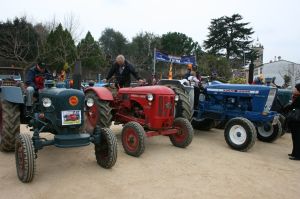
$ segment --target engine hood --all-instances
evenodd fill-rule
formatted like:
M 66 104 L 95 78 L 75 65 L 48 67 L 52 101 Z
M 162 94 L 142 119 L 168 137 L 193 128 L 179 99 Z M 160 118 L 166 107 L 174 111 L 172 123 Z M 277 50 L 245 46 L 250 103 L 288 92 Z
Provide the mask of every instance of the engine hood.
M 270 91 L 271 87 L 262 85 L 255 85 L 237 84 L 213 84 L 211 85 L 210 85 L 206 88 L 208 93 L 213 92 L 232 93 L 242 93 L 247 94 L 245 93 L 252 94 L 258 94 L 267 93 Z
M 132 93 L 133 94 L 156 94 L 169 95 L 173 95 L 175 94 L 173 90 L 165 86 L 141 86 L 141 87 L 123 88 L 119 89 L 119 93 L 126 94 Z

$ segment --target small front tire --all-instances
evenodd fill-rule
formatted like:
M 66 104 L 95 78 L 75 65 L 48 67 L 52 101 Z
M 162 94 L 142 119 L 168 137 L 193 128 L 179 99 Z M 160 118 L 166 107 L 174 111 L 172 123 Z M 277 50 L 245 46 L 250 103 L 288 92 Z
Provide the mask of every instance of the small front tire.
M 129 122 L 125 124 L 122 130 L 122 144 L 124 149 L 127 154 L 135 157 L 139 157 L 143 152 L 144 154 L 145 146 L 145 131 L 144 129 L 139 123 L 135 122 Z
M 115 165 L 117 158 L 117 141 L 116 137 L 112 131 L 110 129 L 106 128 L 102 128 L 101 131 L 101 140 L 99 144 L 95 144 L 95 154 L 98 165 L 99 165 L 104 168 L 108 168 L 107 169 L 111 168 Z
M 31 138 L 30 135 L 26 134 L 19 134 L 16 136 L 15 151 L 15 156 L 17 173 L 19 180 L 25 183 L 31 182 L 33 180 L 35 172 L 35 155 L 33 143 Z
M 176 118 L 174 121 L 173 127 L 178 129 L 178 132 L 169 136 L 170 140 L 174 146 L 178 147 L 183 148 L 187 147 L 191 143 L 193 139 L 194 133 L 192 126 L 188 120 L 184 118 Z
M 236 117 L 228 121 L 228 122 L 225 127 L 224 134 L 225 140 L 228 145 L 233 149 L 240 151 L 246 151 L 250 149 L 255 144 L 256 138 L 256 131 L 255 127 L 252 122 L 245 118 L 240 117 Z
M 257 136 L 258 140 L 265 142 L 273 142 L 279 138 L 281 136 L 282 132 L 282 126 L 280 120 L 278 120 L 277 124 L 273 125 L 272 124 L 271 122 L 266 123 L 261 126 L 258 126 L 257 129 Z

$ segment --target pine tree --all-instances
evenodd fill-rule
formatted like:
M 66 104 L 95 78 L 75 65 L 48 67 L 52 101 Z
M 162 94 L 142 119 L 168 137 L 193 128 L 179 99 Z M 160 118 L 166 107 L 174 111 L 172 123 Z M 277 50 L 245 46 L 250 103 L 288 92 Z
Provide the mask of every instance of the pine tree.
M 244 23 L 240 21 L 244 19 L 241 15 L 237 14 L 233 14 L 231 17 L 225 16 L 216 19 L 212 19 L 211 24 L 209 27 L 209 32 L 208 39 L 204 41 L 204 47 L 209 53 L 217 55 L 221 55 L 225 56 L 227 60 L 229 60 L 238 58 L 242 58 L 244 53 L 250 51 L 250 44 L 252 43 L 251 36 L 254 32 L 252 28 L 248 28 L 249 23 Z

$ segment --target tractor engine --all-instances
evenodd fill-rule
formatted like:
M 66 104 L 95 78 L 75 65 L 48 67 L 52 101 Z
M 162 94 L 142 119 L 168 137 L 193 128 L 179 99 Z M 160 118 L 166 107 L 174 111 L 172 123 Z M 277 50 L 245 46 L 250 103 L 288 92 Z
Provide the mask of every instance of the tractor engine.
M 116 120 L 122 123 L 127 122 L 135 118 L 144 126 L 149 129 L 155 129 L 168 128 L 172 125 L 174 118 L 175 94 L 173 90 L 167 87 L 163 86 L 144 86 L 146 87 L 124 88 L 119 90 L 118 98 L 120 101 L 118 114 L 117 112 L 116 116 Z M 125 115 L 131 115 L 129 117 Z
M 75 133 L 79 131 L 79 126 L 83 125 L 84 119 L 84 93 L 81 91 L 73 89 L 58 88 L 54 87 L 48 88 L 47 87 L 39 92 L 39 100 L 38 111 L 35 115 L 39 120 L 43 121 L 48 124 L 45 129 L 46 130 L 54 134 L 62 134 Z

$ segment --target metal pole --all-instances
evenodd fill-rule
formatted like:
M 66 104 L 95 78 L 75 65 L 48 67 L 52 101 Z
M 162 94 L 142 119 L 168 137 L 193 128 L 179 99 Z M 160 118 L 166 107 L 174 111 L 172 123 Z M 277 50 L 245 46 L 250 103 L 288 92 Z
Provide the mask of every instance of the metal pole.
M 155 76 L 156 69 L 155 71 L 156 57 L 156 48 L 154 48 L 153 62 L 153 72 Z

